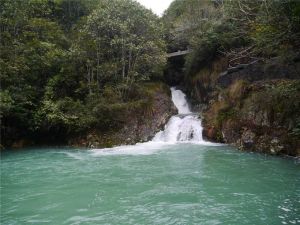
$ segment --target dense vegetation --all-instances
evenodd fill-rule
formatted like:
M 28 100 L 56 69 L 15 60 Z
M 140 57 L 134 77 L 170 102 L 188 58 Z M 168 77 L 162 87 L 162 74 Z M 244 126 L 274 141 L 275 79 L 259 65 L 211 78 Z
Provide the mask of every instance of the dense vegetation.
M 255 88 L 252 84 L 239 81 L 224 89 L 218 87 L 217 82 L 221 73 L 228 69 L 234 70 L 241 65 L 248 65 L 256 62 L 265 63 L 259 68 L 276 73 L 276 69 L 270 70 L 263 68 L 272 67 L 288 71 L 290 67 L 299 68 L 292 63 L 300 61 L 300 1 L 294 0 L 277 1 L 273 0 L 252 1 L 244 0 L 174 0 L 161 19 L 135 1 L 123 0 L 1 0 L 0 10 L 1 14 L 0 21 L 1 36 L 0 43 L 1 105 L 1 129 L 2 145 L 7 146 L 24 137 L 41 143 L 62 141 L 71 136 L 76 137 L 92 129 L 101 132 L 111 132 L 121 129 L 134 112 L 153 111 L 152 106 L 154 90 L 162 85 L 152 83 L 164 80 L 173 85 L 182 84 L 196 103 L 211 103 L 207 114 L 211 124 L 221 129 L 225 123 L 247 108 L 264 110 L 270 114 L 274 124 L 289 129 L 288 133 L 298 137 L 299 133 L 299 83 L 292 81 L 281 81 L 269 84 L 274 88 L 268 88 L 268 84 L 263 84 L 263 88 Z M 175 57 L 166 62 L 166 53 L 187 49 L 193 50 L 185 57 Z M 241 83 L 245 90 L 251 90 L 249 95 L 229 94 L 239 89 Z M 275 65 L 265 62 L 275 59 Z M 261 104 L 264 98 L 268 101 L 267 105 Z
M 288 57 L 293 57 L 295 53 L 300 46 L 300 2 L 296 0 L 286 0 L 278 1 L 270 0 L 258 1 L 238 0 L 234 1 L 226 0 L 199 1 L 191 0 L 175 0 L 164 14 L 163 20 L 168 30 L 168 46 L 169 50 L 190 48 L 194 51 L 187 58 L 185 67 L 187 76 L 196 73 L 202 67 L 213 60 L 217 56 L 225 56 L 229 58 L 229 67 L 251 59 L 260 58 L 268 58 L 280 55 L 284 55 Z
M 270 0 L 257 1 L 239 0 L 232 1 L 228 0 L 197 1 L 193 0 L 175 0 L 163 16 L 163 21 L 168 31 L 168 51 L 184 50 L 188 48 L 193 51 L 185 57 L 185 66 L 181 73 L 181 79 L 174 78 L 187 88 L 188 95 L 193 98 L 195 103 L 205 103 L 207 109 L 204 114 L 205 133 L 211 140 L 232 143 L 242 148 L 280 154 L 299 155 L 299 141 L 300 101 L 299 91 L 300 32 L 300 1 L 294 0 L 284 0 L 280 1 Z M 169 67 L 175 70 L 177 65 L 169 63 Z M 273 145 L 277 145 L 276 149 Z
M 1 132 L 3 145 L 9 145 L 16 139 L 26 137 L 32 139 L 44 139 L 48 137 L 52 140 L 60 141 L 67 135 L 85 131 L 90 128 L 95 128 L 104 130 L 117 129 L 125 118 L 121 117 L 128 108 L 144 106 L 143 101 L 147 101 L 148 95 L 142 83 L 161 79 L 163 69 L 165 62 L 165 46 L 163 38 L 163 28 L 157 16 L 134 1 L 114 0 L 1 0 L 0 13 L 1 42 L 0 46 L 1 90 Z

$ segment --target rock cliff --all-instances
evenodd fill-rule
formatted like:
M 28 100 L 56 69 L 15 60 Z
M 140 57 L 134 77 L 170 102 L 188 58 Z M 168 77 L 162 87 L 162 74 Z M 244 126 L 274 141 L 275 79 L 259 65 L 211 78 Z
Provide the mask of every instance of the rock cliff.
M 137 109 L 133 108 L 127 111 L 125 116 L 126 121 L 120 129 L 114 131 L 108 132 L 101 132 L 96 130 L 92 130 L 83 135 L 72 138 L 69 141 L 69 145 L 74 146 L 91 147 L 95 148 L 100 147 L 110 147 L 120 145 L 134 144 L 140 142 L 145 142 L 151 140 L 158 131 L 167 123 L 169 118 L 176 113 L 176 109 L 172 102 L 169 88 L 166 85 L 158 86 L 158 87 L 151 91 L 150 95 L 150 101 L 146 103 L 143 109 Z
M 202 107 L 203 114 L 204 136 L 208 140 L 228 143 L 236 146 L 242 150 L 249 150 L 278 155 L 282 154 L 294 156 L 300 156 L 300 66 L 300 62 L 296 59 L 288 63 L 284 63 L 280 58 L 276 58 L 265 61 L 258 61 L 254 63 L 246 64 L 220 73 L 220 69 L 224 63 L 220 65 L 220 60 L 216 60 L 210 70 L 204 69 L 198 73 L 202 74 L 201 85 L 196 82 L 190 89 L 192 90 L 191 95 L 198 102 L 206 102 L 205 107 Z M 205 74 L 211 78 L 204 80 Z M 220 67 L 215 67 L 217 63 Z

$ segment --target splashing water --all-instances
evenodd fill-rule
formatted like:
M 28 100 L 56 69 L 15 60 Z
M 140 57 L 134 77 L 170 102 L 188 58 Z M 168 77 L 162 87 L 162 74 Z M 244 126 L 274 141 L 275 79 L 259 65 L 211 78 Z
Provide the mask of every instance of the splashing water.
M 178 109 L 179 114 L 171 118 L 164 131 L 159 132 L 154 139 L 158 140 L 145 143 L 139 143 L 133 146 L 119 146 L 114 148 L 85 151 L 78 149 L 61 148 L 41 149 L 27 149 L 23 151 L 1 151 L 0 164 L 1 177 L 0 188 L 0 225 L 21 224 L 88 224 L 92 225 L 105 224 L 225 224 L 300 224 L 299 202 L 300 190 L 299 162 L 275 157 L 236 151 L 234 148 L 202 141 L 201 121 L 196 114 L 191 113 L 183 93 L 173 88 L 172 93 L 173 100 Z
M 202 131 L 203 129 L 198 115 L 191 112 L 188 103 L 186 99 L 186 95 L 180 90 L 178 90 L 173 87 L 171 89 L 172 96 L 172 100 L 174 104 L 178 110 L 178 115 L 172 116 L 169 121 L 166 125 L 164 130 L 157 133 L 153 139 L 153 141 L 168 142 L 204 142 L 202 136 Z
M 178 114 L 190 114 L 191 112 L 188 103 L 186 99 L 186 95 L 180 90 L 176 90 L 176 88 L 172 87 L 171 90 L 172 96 L 172 100 L 178 111 Z
M 166 148 L 170 145 L 184 143 L 198 144 L 208 146 L 219 146 L 223 144 L 221 144 L 204 141 L 202 137 L 202 130 L 203 130 L 199 116 L 198 114 L 192 113 L 190 109 L 187 101 L 186 96 L 182 91 L 172 87 L 171 90 L 172 96 L 172 100 L 174 104 L 178 110 L 178 114 L 170 118 L 164 129 L 156 134 L 154 138 L 150 141 L 145 143 L 138 143 L 134 145 L 123 146 L 119 146 L 111 148 L 99 149 L 93 149 L 93 155 L 97 156 L 116 155 L 150 155 L 162 149 Z

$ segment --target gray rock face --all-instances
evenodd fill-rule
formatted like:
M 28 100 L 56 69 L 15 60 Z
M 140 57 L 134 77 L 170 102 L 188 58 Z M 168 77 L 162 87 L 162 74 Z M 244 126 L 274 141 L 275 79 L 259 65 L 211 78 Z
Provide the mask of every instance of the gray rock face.
M 176 114 L 177 111 L 170 97 L 164 93 L 158 92 L 154 98 L 153 106 L 153 110 L 150 115 L 142 115 L 130 118 L 130 121 L 127 126 L 120 130 L 118 133 L 119 138 L 126 140 L 130 137 L 130 141 L 127 141 L 126 144 L 133 144 L 139 142 L 145 142 L 151 140 L 158 131 L 163 128 L 163 126 L 167 123 L 169 119 L 172 115 Z
M 207 108 L 204 112 L 204 137 L 209 140 L 216 141 L 222 141 L 236 146 L 242 150 L 247 150 L 261 152 L 269 154 L 299 156 L 300 154 L 300 141 L 298 137 L 293 136 L 292 131 L 296 125 L 295 118 L 297 118 L 297 103 L 292 106 L 288 116 L 284 114 L 285 110 L 290 108 L 285 106 L 283 110 L 278 108 L 282 104 L 281 97 L 290 99 L 297 96 L 296 90 L 290 97 L 288 93 L 285 97 L 280 88 L 288 84 L 294 87 L 300 79 L 300 55 L 293 60 L 289 60 L 286 64 L 283 59 L 277 58 L 246 64 L 241 64 L 233 68 L 228 69 L 224 72 L 220 74 L 215 83 L 211 82 L 210 85 L 213 89 L 213 92 L 207 93 L 208 98 L 207 102 L 208 104 Z M 239 90 L 244 90 L 243 94 L 235 98 L 235 93 L 239 93 Z M 202 91 L 203 87 L 197 84 L 197 87 Z M 276 92 L 269 92 L 270 89 L 278 91 Z M 278 95 L 279 97 L 273 97 Z
M 227 122 L 223 125 L 222 130 L 222 136 L 223 138 L 226 143 L 235 143 L 240 137 L 240 133 L 239 129 L 234 126 L 231 122 Z
M 271 132 L 268 134 L 266 133 L 260 136 L 256 130 L 252 130 L 248 128 L 244 127 L 239 137 L 235 135 L 235 139 L 231 139 L 230 142 L 229 142 L 225 139 L 227 143 L 231 143 L 237 147 L 242 150 L 249 151 L 247 150 L 266 153 L 274 155 L 285 154 L 287 154 L 287 150 L 288 146 L 284 144 L 284 137 L 280 136 L 281 137 L 271 137 L 275 134 Z
M 299 61 L 294 62 L 290 65 L 284 64 L 286 63 L 281 62 L 279 58 L 269 60 L 267 63 L 256 61 L 249 64 L 243 64 L 236 66 L 238 67 L 231 68 L 221 74 L 220 75 L 217 81 L 217 85 L 221 86 L 221 87 L 225 88 L 231 85 L 234 81 L 239 80 L 244 80 L 252 82 L 254 81 L 276 79 L 300 79 L 300 75 L 299 71 L 300 63 Z
M 270 150 L 272 154 L 277 154 L 282 151 L 285 147 L 282 143 L 281 144 L 279 138 L 273 138 L 270 143 Z
M 105 147 L 110 147 L 118 145 L 123 145 L 134 144 L 140 142 L 145 142 L 151 140 L 154 136 L 167 122 L 171 116 L 177 113 L 176 107 L 174 106 L 170 96 L 165 90 L 158 90 L 154 95 L 151 104 L 151 109 L 148 109 L 143 112 L 138 110 L 138 112 L 134 111 L 128 112 L 128 115 L 126 115 L 127 121 L 121 129 L 117 131 L 108 133 L 100 133 L 95 130 L 91 131 L 84 136 L 80 137 L 76 137 L 70 140 L 68 144 L 75 146 L 79 146 L 96 148 Z
M 271 124 L 269 116 L 267 111 L 265 111 L 257 109 L 251 108 L 253 109 L 251 109 L 247 111 L 243 111 L 241 114 L 241 118 L 244 120 L 252 121 L 254 125 L 259 126 L 271 126 Z
M 256 135 L 253 131 L 249 130 L 245 130 L 242 134 L 241 139 L 241 148 L 246 149 L 252 149 L 254 147 L 256 140 Z

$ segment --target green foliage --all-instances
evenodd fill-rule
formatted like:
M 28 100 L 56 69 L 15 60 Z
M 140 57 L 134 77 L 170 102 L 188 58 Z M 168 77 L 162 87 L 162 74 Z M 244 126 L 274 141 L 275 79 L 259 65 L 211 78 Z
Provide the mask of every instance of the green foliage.
M 256 51 L 262 54 L 269 56 L 281 54 L 291 49 L 296 45 L 298 45 L 300 35 L 299 30 L 300 14 L 296 12 L 300 7 L 300 2 L 292 0 L 286 0 L 284 1 L 267 1 L 263 4 L 260 5 L 260 9 L 257 13 L 255 19 L 251 20 L 250 29 L 251 27 L 250 36 L 252 39 L 256 46 Z
M 243 81 L 238 81 L 223 91 L 221 99 L 212 103 L 209 109 L 206 113 L 206 118 L 215 126 L 220 127 L 225 121 L 232 120 L 236 121 L 249 120 L 255 120 L 255 118 L 259 120 L 264 120 L 264 125 L 269 124 L 271 125 L 285 127 L 293 135 L 298 135 L 299 122 L 300 118 L 300 81 L 296 80 L 292 80 L 288 81 L 277 81 L 269 82 L 263 85 L 259 84 L 253 84 L 251 88 L 248 87 L 249 90 L 245 91 L 245 85 L 248 85 Z
M 260 1 L 237 0 L 233 1 L 228 0 L 222 1 L 206 1 L 184 0 L 175 0 L 164 14 L 163 20 L 167 29 L 168 51 L 184 50 L 188 47 L 194 51 L 186 57 L 185 73 L 188 78 L 199 71 L 199 69 L 211 62 L 218 56 L 223 55 L 230 55 L 234 58 L 240 56 L 234 54 L 235 50 L 238 54 L 239 50 L 250 49 L 243 54 L 247 56 L 271 57 L 280 55 L 286 57 L 292 54 L 295 48 L 299 49 L 300 32 L 299 28 L 300 20 L 300 2 L 295 0 L 288 0 L 276 1 L 272 0 Z
M 141 7 L 138 3 L 129 1 L 117 0 L 112 1 L 102 1 L 100 5 L 88 16 L 86 24 L 81 28 L 81 32 L 87 35 L 84 41 L 90 41 L 94 47 L 94 53 L 89 59 L 89 64 L 91 73 L 95 73 L 96 80 L 113 80 L 116 82 L 125 82 L 128 84 L 140 81 L 147 80 L 152 77 L 161 74 L 165 62 L 164 45 L 162 37 L 162 26 L 156 16 L 149 11 Z M 79 51 L 85 51 L 84 46 L 78 44 Z
M 300 118 L 297 118 L 296 123 L 291 132 L 290 133 L 291 135 L 297 138 L 298 138 L 299 141 L 300 135 Z
M 217 116 L 217 126 L 220 127 L 221 127 L 224 122 L 230 119 L 234 119 L 237 118 L 237 111 L 233 108 L 227 108 L 220 110 L 220 111 Z
M 267 89 L 268 97 L 270 100 L 266 102 L 272 103 L 271 104 L 269 110 L 271 109 L 274 113 L 276 118 L 277 117 L 278 117 L 278 121 L 286 121 L 294 119 L 299 116 L 298 112 L 300 112 L 300 81 L 295 81 L 297 82 L 283 82 L 275 86 L 271 86 Z
M 260 90 L 253 93 L 245 102 L 244 109 L 246 110 L 258 112 L 264 112 L 268 115 L 268 119 L 271 124 L 274 123 L 283 127 L 293 132 L 293 129 L 297 129 L 299 119 L 300 105 L 300 81 L 282 81 L 274 84 L 270 84 Z
M 5 91 L 1 91 L 0 94 L 0 109 L 1 115 L 0 115 L 1 117 L 6 116 L 9 114 L 13 106 L 13 102 L 14 103 L 12 98 L 8 91 L 7 90 Z
M 43 0 L 2 0 L 0 7 L 0 22 L 1 36 L 0 40 L 1 118 L 1 130 L 3 135 L 4 145 L 14 138 L 13 132 L 31 137 L 37 136 L 41 133 L 50 136 L 56 132 L 60 135 L 66 136 L 91 129 L 96 129 L 107 131 L 119 128 L 126 121 L 125 117 L 130 111 L 142 108 L 141 103 L 149 99 L 141 87 L 141 82 L 153 79 L 161 79 L 163 69 L 165 61 L 165 44 L 163 38 L 163 28 L 158 18 L 150 11 L 133 1 L 129 0 L 57 0 L 53 1 Z
M 40 124 L 50 127 L 63 127 L 70 132 L 70 131 L 74 130 L 84 129 L 88 124 L 90 118 L 86 114 L 86 110 L 83 104 L 79 100 L 75 101 L 70 98 L 65 98 L 59 100 L 55 102 L 50 100 L 43 101 L 42 106 L 40 110 L 37 115 L 41 118 Z

